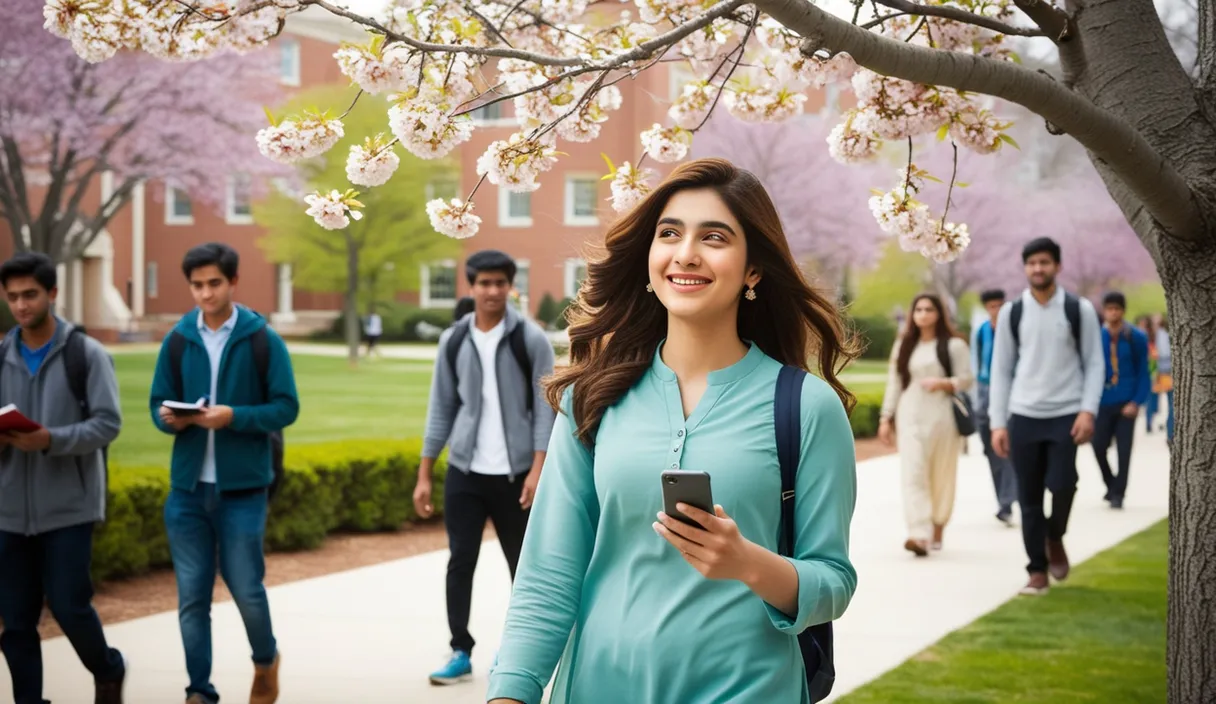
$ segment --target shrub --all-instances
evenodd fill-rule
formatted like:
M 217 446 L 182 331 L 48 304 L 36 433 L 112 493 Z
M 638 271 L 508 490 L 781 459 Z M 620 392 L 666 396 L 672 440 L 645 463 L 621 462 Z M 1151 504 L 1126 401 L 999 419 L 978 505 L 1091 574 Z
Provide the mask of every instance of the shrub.
M 852 319 L 852 323 L 859 336 L 861 336 L 866 346 L 861 356 L 864 359 L 887 360 L 897 340 L 898 330 L 893 320 L 883 316 L 873 316 Z
M 546 292 L 539 303 L 536 314 L 537 321 L 548 327 L 552 327 L 560 316 L 563 310 L 556 299 L 548 292 Z
M 416 328 L 419 322 L 424 321 L 443 329 L 452 323 L 453 309 L 447 308 L 422 309 L 411 305 L 399 303 L 381 303 L 377 309 L 381 316 L 383 333 L 380 339 L 384 342 L 415 342 L 420 341 Z M 315 333 L 312 339 L 330 341 L 342 341 L 345 335 L 345 313 L 336 318 L 328 329 Z M 365 321 L 361 317 L 360 326 L 361 332 Z
M 873 393 L 858 394 L 856 405 L 850 417 L 850 422 L 855 438 L 869 438 L 877 436 L 882 403 L 882 395 Z
M 569 324 L 565 316 L 566 311 L 573 302 L 573 299 L 569 298 L 565 298 L 557 304 L 560 311 L 555 322 L 555 326 L 557 330 L 565 330 Z

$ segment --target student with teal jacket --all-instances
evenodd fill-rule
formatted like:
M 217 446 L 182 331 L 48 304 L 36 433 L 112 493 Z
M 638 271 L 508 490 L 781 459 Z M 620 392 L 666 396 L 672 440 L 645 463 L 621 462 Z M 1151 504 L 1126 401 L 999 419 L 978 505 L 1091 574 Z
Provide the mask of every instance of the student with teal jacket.
M 300 408 L 290 357 L 283 341 L 256 312 L 232 302 L 238 280 L 239 254 L 226 244 L 208 243 L 189 250 L 181 265 L 197 307 L 182 318 L 162 344 L 150 392 L 151 418 L 159 429 L 174 436 L 171 465 L 171 487 L 164 509 L 164 520 L 178 588 L 179 619 L 189 683 L 186 689 L 187 704 L 216 704 L 220 697 L 210 679 L 212 667 L 211 602 L 217 571 L 222 575 L 242 618 L 252 651 L 253 681 L 249 698 L 250 704 L 274 704 L 279 695 L 278 674 L 280 658 L 273 630 L 264 579 L 265 566 L 263 550 L 270 486 L 274 477 L 271 435 L 294 423 Z M 162 405 L 164 401 L 194 402 L 206 397 L 206 409 L 194 415 L 177 414 Z M 259 372 L 258 353 L 265 354 L 265 377 Z
M 558 414 L 525 538 L 497 665 L 490 676 L 488 702 L 538 704 L 552 679 L 552 703 L 811 702 L 796 634 L 844 614 L 858 582 L 847 551 L 856 491 L 854 444 L 846 409 L 855 402 L 834 374 L 854 353 L 835 307 L 808 285 L 793 260 L 775 208 L 757 178 L 721 159 L 703 159 L 684 164 L 607 233 L 604 257 L 588 265 L 587 279 L 570 311 L 570 364 L 554 375 L 546 392 Z M 781 482 L 774 430 L 774 386 L 783 362 L 819 372 L 804 381 L 801 403 L 802 447 L 796 483 L 794 558 L 778 555 Z M 679 507 L 701 526 L 680 524 L 664 514 L 660 474 L 673 467 L 710 474 L 715 514 Z

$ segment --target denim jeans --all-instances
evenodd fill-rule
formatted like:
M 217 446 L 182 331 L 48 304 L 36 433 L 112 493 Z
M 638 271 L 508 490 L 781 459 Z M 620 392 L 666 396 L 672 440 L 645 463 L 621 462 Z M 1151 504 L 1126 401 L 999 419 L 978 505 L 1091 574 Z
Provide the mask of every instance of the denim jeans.
M 84 665 L 98 681 L 114 681 L 123 678 L 124 666 L 121 654 L 107 644 L 99 618 L 91 603 L 93 590 L 89 572 L 92 552 L 93 523 L 86 523 L 32 536 L 0 532 L 0 617 L 4 624 L 0 642 L 12 678 L 14 701 L 18 704 L 42 704 L 43 666 L 38 625 L 41 616 L 44 597 L 53 615 Z
M 193 492 L 173 488 L 166 502 L 164 516 L 178 588 L 179 620 L 189 679 L 187 697 L 196 693 L 218 703 L 219 696 L 210 680 L 212 666 L 211 605 L 217 566 L 243 620 L 255 665 L 273 664 L 277 647 L 273 632 L 267 595 L 264 585 L 264 558 L 263 545 L 268 505 L 266 491 L 233 497 L 220 495 L 213 484 L 200 483 Z

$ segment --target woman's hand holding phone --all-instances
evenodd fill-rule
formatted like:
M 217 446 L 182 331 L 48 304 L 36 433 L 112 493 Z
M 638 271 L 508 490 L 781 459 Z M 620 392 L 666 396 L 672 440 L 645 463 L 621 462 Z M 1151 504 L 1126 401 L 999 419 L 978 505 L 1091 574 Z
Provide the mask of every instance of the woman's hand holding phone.
M 656 532 L 680 551 L 685 560 L 707 578 L 719 580 L 732 579 L 747 582 L 755 564 L 754 556 L 757 546 L 742 536 L 735 521 L 729 517 L 721 506 L 715 504 L 713 514 L 681 502 L 675 508 L 703 527 L 688 525 L 662 512 L 658 512 L 658 519 L 653 525 Z

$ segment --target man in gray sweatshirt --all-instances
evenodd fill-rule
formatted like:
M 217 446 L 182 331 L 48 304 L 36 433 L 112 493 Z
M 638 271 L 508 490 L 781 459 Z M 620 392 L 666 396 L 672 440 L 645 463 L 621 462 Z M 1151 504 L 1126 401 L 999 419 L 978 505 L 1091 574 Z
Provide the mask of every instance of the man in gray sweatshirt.
M 1029 579 L 1022 594 L 1044 594 L 1049 586 L 1048 573 L 1059 582 L 1067 578 L 1070 566 L 1063 542 L 1078 478 L 1076 467 L 1076 447 L 1090 441 L 1105 381 L 1105 359 L 1101 341 L 1101 324 L 1093 304 L 1061 289 L 1056 283 L 1061 261 L 1059 245 L 1047 237 L 1028 242 L 1023 251 L 1024 267 L 1030 286 L 1018 299 L 1004 305 L 998 317 L 990 381 L 989 413 L 994 451 L 1012 460 L 1017 476 L 1024 545 L 1029 558 Z M 1043 507 L 1045 489 L 1052 492 L 1052 512 L 1048 519 Z
M 10 672 L 15 704 L 43 704 L 43 666 L 38 627 L 44 599 L 80 659 L 95 679 L 96 704 L 121 704 L 126 668 L 122 654 L 108 645 L 92 601 L 90 570 L 94 524 L 105 519 L 106 448 L 120 433 L 121 421 L 116 373 L 103 346 L 51 312 L 57 294 L 56 267 L 48 256 L 25 252 L 0 265 L 0 282 L 17 325 L 0 344 L 0 406 L 10 405 L 38 426 L 24 431 L 0 431 L 0 620 L 4 621 L 0 642 Z
M 448 662 L 429 677 L 432 684 L 444 685 L 471 679 L 470 655 L 475 642 L 468 630 L 474 574 L 487 517 L 491 520 L 514 579 L 528 514 L 537 487 L 555 417 L 553 409 L 547 404 L 540 381 L 554 371 L 554 349 L 541 328 L 507 305 L 517 268 L 515 262 L 503 252 L 489 250 L 472 254 L 465 264 L 475 309 L 441 334 L 430 395 L 425 437 L 414 500 L 419 516 L 431 516 L 432 472 L 434 461 L 446 444 L 449 448 L 448 469 L 444 483 L 444 519 L 451 554 L 447 572 L 446 599 L 453 654 Z

